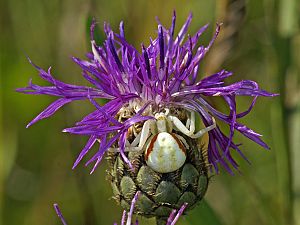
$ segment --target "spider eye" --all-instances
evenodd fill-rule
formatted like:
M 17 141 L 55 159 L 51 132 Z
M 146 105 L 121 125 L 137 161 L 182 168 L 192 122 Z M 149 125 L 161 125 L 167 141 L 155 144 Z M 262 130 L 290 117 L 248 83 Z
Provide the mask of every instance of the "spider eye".
M 186 157 L 186 151 L 184 146 L 181 142 L 175 135 L 176 134 L 172 134 L 165 132 L 161 132 L 151 137 L 150 141 L 146 148 L 145 155 L 145 160 L 148 166 L 152 168 L 155 172 L 166 173 L 172 172 L 178 169 L 185 163 Z

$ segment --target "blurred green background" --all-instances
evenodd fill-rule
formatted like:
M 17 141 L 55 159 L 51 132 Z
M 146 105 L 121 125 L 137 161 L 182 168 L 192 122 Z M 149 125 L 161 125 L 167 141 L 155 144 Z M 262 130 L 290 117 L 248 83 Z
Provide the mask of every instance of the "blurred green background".
M 98 20 L 98 40 L 100 44 L 103 39 L 103 21 L 109 22 L 114 30 L 118 30 L 118 24 L 122 19 L 125 23 L 127 40 L 139 48 L 141 42 L 148 43 L 148 36 L 155 37 L 156 24 L 154 16 L 158 16 L 164 25 L 169 26 L 173 9 L 177 10 L 177 28 L 182 25 L 191 10 L 194 16 L 189 33 L 195 32 L 197 28 L 207 23 L 212 24 L 202 40 L 206 45 L 215 30 L 215 21 L 224 23 L 217 42 L 201 67 L 201 76 L 222 68 L 233 71 L 235 75 L 229 82 L 244 79 L 252 79 L 260 83 L 261 87 L 270 91 L 280 93 L 280 97 L 269 99 L 259 99 L 255 109 L 243 122 L 264 135 L 263 139 L 271 146 L 271 151 L 267 151 L 238 134 L 235 135 L 235 141 L 243 144 L 242 149 L 251 162 L 250 166 L 236 155 L 243 173 L 232 176 L 223 171 L 212 178 L 205 200 L 187 216 L 181 219 L 178 224 L 223 225 L 279 225 L 300 224 L 300 153 L 299 149 L 300 143 L 300 42 L 299 23 L 300 5 L 298 0 L 263 0 L 243 1 L 239 0 L 179 1 L 114 0 L 108 1 L 84 0 L 53 0 L 49 1 L 33 0 L 2 0 L 0 4 L 0 39 L 1 43 L 0 80 L 0 224 L 36 225 L 61 224 L 51 206 L 55 201 L 59 204 L 69 224 L 111 224 L 115 221 L 120 221 L 122 210 L 110 198 L 112 194 L 108 183 L 105 179 L 106 164 L 104 162 L 93 175 L 89 175 L 89 168 L 84 168 L 83 163 L 74 170 L 70 170 L 75 158 L 84 145 L 87 138 L 60 133 L 63 128 L 70 126 L 93 108 L 87 103 L 73 103 L 63 108 L 53 117 L 38 123 L 29 129 L 24 128 L 27 123 L 54 99 L 47 96 L 29 96 L 16 93 L 14 88 L 26 86 L 31 77 L 35 83 L 45 84 L 38 76 L 37 72 L 26 60 L 27 55 L 38 65 L 45 69 L 52 65 L 55 77 L 67 82 L 78 84 L 82 83 L 81 70 L 69 58 L 75 56 L 83 58 L 85 53 L 90 50 L 88 28 L 92 16 Z M 240 110 L 246 108 L 250 99 L 239 99 Z M 153 224 L 153 220 L 140 219 L 141 224 Z

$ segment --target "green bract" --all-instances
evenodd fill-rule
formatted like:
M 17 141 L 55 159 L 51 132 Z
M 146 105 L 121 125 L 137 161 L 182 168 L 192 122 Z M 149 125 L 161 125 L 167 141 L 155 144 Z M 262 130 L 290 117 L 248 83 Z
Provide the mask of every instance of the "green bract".
M 143 152 L 138 153 L 130 152 L 126 154 L 133 166 L 132 170 L 121 158 L 120 153 L 109 152 L 107 159 L 110 166 L 108 176 L 112 186 L 114 198 L 122 207 L 128 210 L 132 199 L 137 191 L 141 191 L 135 207 L 135 213 L 147 217 L 155 217 L 159 221 L 165 221 L 173 209 L 179 209 L 183 203 L 188 203 L 187 211 L 195 206 L 205 195 L 208 185 L 209 180 L 206 161 L 205 158 L 206 150 L 199 145 L 199 140 L 192 139 L 185 136 L 184 137 L 190 147 L 187 151 L 187 159 L 184 165 L 176 171 L 169 173 L 160 173 L 156 172 L 146 165 L 145 158 Z

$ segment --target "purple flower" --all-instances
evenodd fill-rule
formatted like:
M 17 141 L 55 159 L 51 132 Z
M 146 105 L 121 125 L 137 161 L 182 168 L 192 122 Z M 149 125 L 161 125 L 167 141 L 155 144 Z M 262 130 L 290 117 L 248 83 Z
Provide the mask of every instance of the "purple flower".
M 233 142 L 234 131 L 237 131 L 266 149 L 270 148 L 261 140 L 262 136 L 238 121 L 249 113 L 252 109 L 258 96 L 272 97 L 276 95 L 260 89 L 256 82 L 249 80 L 244 80 L 228 85 L 224 83 L 225 79 L 232 75 L 230 71 L 223 70 L 199 80 L 198 72 L 199 64 L 211 47 L 218 35 L 220 28 L 218 24 L 214 36 L 207 46 L 199 45 L 198 41 L 202 33 L 207 29 L 208 25 L 203 26 L 192 36 L 186 35 L 193 16 L 190 14 L 178 34 L 174 34 L 176 16 L 174 12 L 170 28 L 166 28 L 159 23 L 157 38 L 151 39 L 148 47 L 141 45 L 141 53 L 126 41 L 125 36 L 123 22 L 120 23 L 119 33 L 113 32 L 108 24 L 103 25 L 107 37 L 102 47 L 98 46 L 93 38 L 96 22 L 91 23 L 91 38 L 92 52 L 87 53 L 87 60 L 83 60 L 73 57 L 74 62 L 82 68 L 82 76 L 91 83 L 91 87 L 67 84 L 56 79 L 51 75 L 50 68 L 46 71 L 33 64 L 39 72 L 40 77 L 49 82 L 51 86 L 43 86 L 35 85 L 30 81 L 28 87 L 16 89 L 24 94 L 50 95 L 59 97 L 27 125 L 28 127 L 40 120 L 51 116 L 60 108 L 70 102 L 80 100 L 88 100 L 95 106 L 95 110 L 86 116 L 72 127 L 62 130 L 69 133 L 90 136 L 88 141 L 75 162 L 73 168 L 77 165 L 96 143 L 99 143 L 99 148 L 92 158 L 87 161 L 86 165 L 94 162 L 93 172 L 103 157 L 104 153 L 110 149 L 118 148 L 124 161 L 131 165 L 125 153 L 127 144 L 126 139 L 129 130 L 136 124 L 144 124 L 149 120 L 155 120 L 154 114 L 166 108 L 171 109 L 183 109 L 189 112 L 199 114 L 205 126 L 213 126 L 215 117 L 217 121 L 216 128 L 209 130 L 208 160 L 214 170 L 218 173 L 220 165 L 233 174 L 232 168 L 238 169 L 238 165 L 231 155 L 231 151 L 236 151 L 245 158 L 238 145 Z M 253 96 L 252 102 L 247 110 L 243 112 L 236 112 L 236 96 Z M 229 107 L 229 115 L 225 114 L 215 109 L 209 101 L 213 98 L 222 98 Z M 225 135 L 218 126 L 219 121 L 228 124 L 230 130 L 229 135 Z M 108 99 L 107 104 L 99 105 L 95 99 Z M 118 119 L 121 113 L 123 119 Z

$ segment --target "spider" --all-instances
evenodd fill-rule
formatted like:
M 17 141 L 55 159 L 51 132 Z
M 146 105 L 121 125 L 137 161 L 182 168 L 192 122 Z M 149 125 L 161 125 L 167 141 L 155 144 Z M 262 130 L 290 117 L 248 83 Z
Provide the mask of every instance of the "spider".
M 186 157 L 186 149 L 189 149 L 189 146 L 183 137 L 173 132 L 174 129 L 191 138 L 196 139 L 202 136 L 207 132 L 215 128 L 216 124 L 214 117 L 213 120 L 213 124 L 207 127 L 202 129 L 195 133 L 195 112 L 191 111 L 185 125 L 175 116 L 170 114 L 170 110 L 166 107 L 165 112 L 156 113 L 153 120 L 147 120 L 143 125 L 142 129 L 131 143 L 127 140 L 126 144 L 125 151 L 140 151 L 145 150 L 145 160 L 148 166 L 158 173 L 167 173 L 172 172 L 180 168 L 185 163 Z M 111 151 L 119 151 L 119 148 L 110 148 Z

